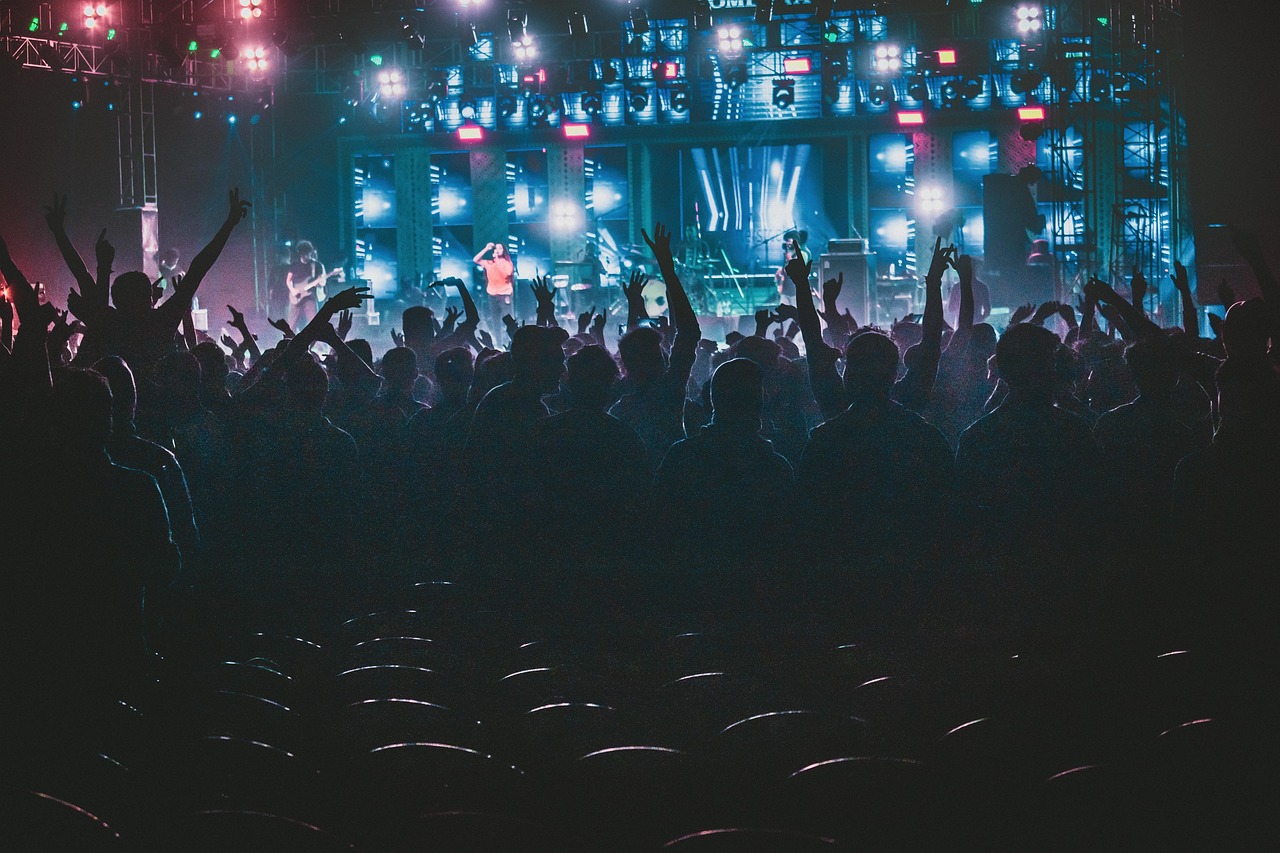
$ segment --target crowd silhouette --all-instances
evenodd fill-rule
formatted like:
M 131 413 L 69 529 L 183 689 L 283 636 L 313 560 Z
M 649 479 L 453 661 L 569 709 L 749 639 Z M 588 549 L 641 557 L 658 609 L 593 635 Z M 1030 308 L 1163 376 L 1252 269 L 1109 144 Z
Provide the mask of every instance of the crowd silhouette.
M 68 201 L 56 195 L 44 218 L 75 283 L 63 311 L 43 299 L 0 239 L 0 383 L 8 651 L 5 802 L 55 850 L 128 842 L 138 849 L 245 849 L 259 843 L 277 849 L 407 849 L 405 838 L 451 838 L 457 849 L 723 849 L 1043 847 L 1070 849 L 1158 837 L 1166 846 L 1244 848 L 1274 843 L 1274 706 L 1263 696 L 1276 644 L 1275 525 L 1280 467 L 1280 291 L 1254 235 L 1235 233 L 1263 297 L 1238 302 L 1224 284 L 1214 338 L 1202 338 L 1186 269 L 1174 266 L 1184 325 L 1162 329 L 1143 309 L 1148 281 L 1087 281 L 1079 302 L 1022 306 L 998 329 L 971 259 L 938 240 L 924 278 L 925 310 L 881 330 L 836 309 L 842 279 L 815 285 L 798 244 L 785 268 L 796 303 L 757 313 L 755 334 L 705 342 L 661 223 L 643 235 L 667 289 L 670 320 L 647 318 L 640 273 L 627 282 L 628 327 L 616 340 L 593 311 L 562 329 L 549 278 L 532 283 L 537 318 L 484 323 L 466 285 L 442 320 L 428 307 L 407 308 L 390 347 L 350 336 L 366 287 L 334 293 L 308 322 L 265 349 L 234 306 L 221 342 L 193 328 L 192 300 L 249 207 L 233 189 L 223 226 L 161 295 L 143 272 L 113 273 L 114 249 L 101 232 L 92 276 L 64 228 Z M 269 786 L 302 763 L 319 773 Z M 1133 747 L 1144 724 L 1163 746 Z M 947 270 L 959 279 L 944 307 Z

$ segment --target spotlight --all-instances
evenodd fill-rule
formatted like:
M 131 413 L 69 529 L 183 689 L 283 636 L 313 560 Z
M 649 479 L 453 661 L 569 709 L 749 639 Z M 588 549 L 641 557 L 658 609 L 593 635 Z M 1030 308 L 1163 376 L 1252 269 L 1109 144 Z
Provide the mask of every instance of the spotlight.
M 237 117 L 233 112 L 227 116 L 227 120 L 229 124 L 234 125 L 237 123 Z
M 639 112 L 645 110 L 649 104 L 649 95 L 645 89 L 641 87 L 632 87 L 628 91 L 630 105 L 633 111 Z
M 264 73 L 268 69 L 269 63 L 267 56 L 266 49 L 261 46 L 254 46 L 252 47 L 246 47 L 241 50 L 241 59 L 245 64 L 250 72 L 256 74 Z
M 500 96 L 497 102 L 498 115 L 502 118 L 508 118 L 512 116 L 516 110 L 517 106 L 517 102 L 515 96 L 510 94 Z
M 108 11 L 107 6 L 103 3 L 87 3 L 83 6 L 84 26 L 89 29 L 96 29 L 103 25 Z
M 930 94 L 926 78 L 921 75 L 916 75 L 910 79 L 907 89 L 907 94 L 910 99 L 915 101 L 922 102 L 930 100 Z
M 193 114 L 193 119 L 199 120 L 203 118 L 203 112 L 199 110 L 195 110 Z
M 594 90 L 589 90 L 583 93 L 581 100 L 581 108 L 587 115 L 593 116 L 599 113 L 602 107 L 602 101 L 600 93 Z
M 379 94 L 382 99 L 399 98 L 405 96 L 406 90 L 403 73 L 397 68 L 382 69 L 378 74 Z
M 478 126 L 463 126 L 458 129 L 458 136 L 460 141 L 467 142 L 479 142 L 483 140 L 484 136 L 484 132 L 482 128 Z
M 902 111 L 897 114 L 897 121 L 900 126 L 921 126 L 925 124 L 924 113 L 920 111 Z
M 721 54 L 727 56 L 736 56 L 742 54 L 745 44 L 742 28 L 735 23 L 718 29 L 718 49 Z
M 1046 114 L 1044 106 L 1026 106 L 1018 108 L 1017 112 L 1020 120 L 1024 122 L 1044 121 Z
M 962 98 L 967 101 L 970 101 L 981 96 L 986 88 L 983 79 L 979 77 L 966 77 L 962 83 L 960 93 Z
M 525 35 L 522 41 L 513 44 L 514 55 L 518 62 L 522 62 L 531 61 L 537 58 L 538 52 L 536 45 L 534 44 L 531 36 Z
M 473 100 L 466 100 L 461 103 L 459 109 L 461 118 L 465 121 L 475 121 L 477 114 L 477 103 Z
M 429 100 L 436 103 L 448 96 L 448 85 L 446 81 L 437 77 L 428 84 L 427 93 Z
M 1016 8 L 1017 29 L 1020 34 L 1027 35 L 1037 33 L 1043 28 L 1043 17 L 1041 7 L 1033 5 L 1023 5 Z
M 239 15 L 242 20 L 256 19 L 263 16 L 262 0 L 238 0 L 239 8 Z
M 754 19 L 756 23 L 761 25 L 768 24 L 772 19 L 774 8 L 774 0 L 755 0 L 755 8 Z
M 873 70 L 882 73 L 889 73 L 899 71 L 902 65 L 901 56 L 901 48 L 896 45 L 889 45 L 881 44 L 876 47 L 874 53 Z
M 939 49 L 936 53 L 936 58 L 939 65 L 954 65 L 957 61 L 957 51 L 954 49 Z
M 868 101 L 874 106 L 880 107 L 894 100 L 894 95 L 892 87 L 884 83 L 873 83 L 868 90 Z
M 545 99 L 542 95 L 537 95 L 530 98 L 528 110 L 530 118 L 535 121 L 539 121 L 546 117 L 547 111 Z
M 731 90 L 736 90 L 747 83 L 748 79 L 748 72 L 746 64 L 742 62 L 737 62 L 729 66 L 725 72 L 725 82 Z
M 781 110 L 790 108 L 794 105 L 795 97 L 795 81 L 792 79 L 774 79 L 773 86 L 772 103 L 774 107 Z
M 642 6 L 632 6 L 629 17 L 633 34 L 638 35 L 644 35 L 650 32 L 650 23 L 647 12 Z
M 1018 95 L 1026 95 L 1038 89 L 1043 83 L 1045 76 L 1041 71 L 1033 69 L 1014 71 L 1010 81 L 1011 92 Z
M 959 98 L 960 94 L 960 89 L 955 80 L 949 80 L 941 87 L 941 92 L 944 102 L 951 104 Z
M 586 124 L 571 123 L 564 125 L 562 129 L 564 136 L 568 139 L 585 139 L 590 137 L 590 126 Z
M 684 113 L 689 112 L 690 104 L 690 94 L 688 86 L 684 84 L 680 84 L 671 88 L 670 105 L 671 112 Z
M 811 72 L 812 68 L 812 63 L 809 57 L 792 57 L 783 59 L 783 69 L 786 74 L 806 74 Z
M 916 194 L 916 206 L 918 211 L 926 215 L 935 216 L 945 210 L 945 205 L 942 189 L 935 185 L 924 185 L 919 188 Z

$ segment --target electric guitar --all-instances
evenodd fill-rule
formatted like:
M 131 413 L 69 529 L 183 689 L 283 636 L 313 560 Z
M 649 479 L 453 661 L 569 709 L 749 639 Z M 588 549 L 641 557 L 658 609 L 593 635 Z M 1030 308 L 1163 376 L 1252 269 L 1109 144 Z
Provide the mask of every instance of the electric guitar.
M 297 306 L 305 299 L 310 291 L 315 290 L 316 299 L 322 302 L 325 298 L 324 285 L 330 278 L 339 277 L 339 281 L 345 281 L 345 270 L 341 266 L 324 274 L 301 284 L 294 284 L 288 281 L 286 285 L 289 291 L 289 301 L 291 306 Z

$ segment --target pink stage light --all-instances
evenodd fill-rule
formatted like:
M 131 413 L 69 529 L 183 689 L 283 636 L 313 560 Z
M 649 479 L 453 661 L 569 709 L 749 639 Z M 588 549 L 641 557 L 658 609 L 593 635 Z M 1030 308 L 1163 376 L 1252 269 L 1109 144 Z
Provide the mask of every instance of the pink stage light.
M 464 142 L 478 142 L 483 140 L 484 136 L 483 128 L 469 125 L 458 128 L 458 138 Z
M 924 125 L 925 121 L 923 112 L 919 111 L 902 111 L 897 113 L 897 119 L 900 126 L 920 126 Z

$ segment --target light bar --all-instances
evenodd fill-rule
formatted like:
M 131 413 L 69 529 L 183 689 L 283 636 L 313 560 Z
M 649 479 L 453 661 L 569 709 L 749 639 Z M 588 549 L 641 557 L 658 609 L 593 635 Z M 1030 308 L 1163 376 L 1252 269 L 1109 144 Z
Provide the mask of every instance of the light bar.
M 478 142 L 483 140 L 484 136 L 483 127 L 467 125 L 469 126 L 463 126 L 458 129 L 458 138 L 464 142 Z
M 902 126 L 921 126 L 925 124 L 924 113 L 920 111 L 899 111 L 897 115 L 898 124 Z
M 563 132 L 565 137 L 569 139 L 585 139 L 590 137 L 590 126 L 586 124 L 569 123 L 563 125 Z
M 941 49 L 937 51 L 937 61 L 939 65 L 954 65 L 957 61 L 957 51 L 954 49 Z
M 1041 121 L 1045 120 L 1046 114 L 1044 106 L 1025 106 L 1018 108 L 1018 115 L 1019 119 L 1025 122 Z
M 804 74 L 809 73 L 812 69 L 812 65 L 811 60 L 807 57 L 794 57 L 790 58 L 784 58 L 783 65 L 785 74 Z

